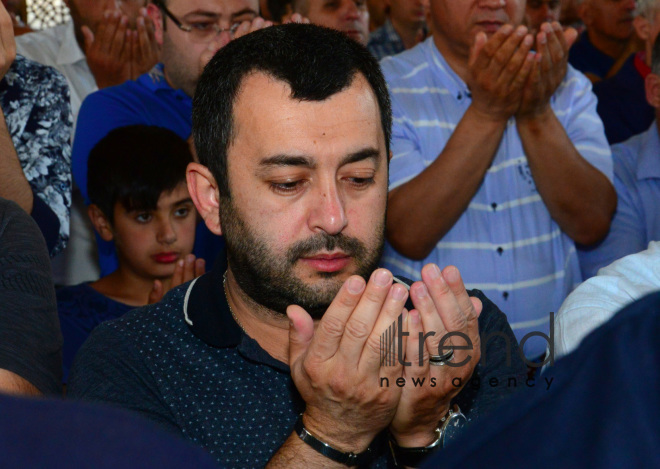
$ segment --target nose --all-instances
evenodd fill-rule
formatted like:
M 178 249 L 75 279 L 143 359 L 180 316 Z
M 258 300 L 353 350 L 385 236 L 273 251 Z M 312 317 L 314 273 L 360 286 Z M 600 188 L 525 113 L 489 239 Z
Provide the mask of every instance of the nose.
M 177 237 L 173 224 L 170 220 L 161 220 L 158 225 L 156 238 L 158 243 L 168 245 L 172 244 L 176 241 Z
M 480 4 L 483 8 L 496 9 L 500 9 L 505 7 L 507 2 L 507 0 L 481 0 Z
M 347 0 L 347 6 L 345 16 L 348 19 L 358 19 L 359 17 L 359 10 L 357 4 L 354 0 Z
M 318 190 L 318 194 L 314 198 L 309 218 L 309 227 L 314 233 L 323 231 L 330 235 L 335 235 L 341 233 L 348 223 L 344 203 L 336 185 L 333 184 L 332 187 L 326 187 Z

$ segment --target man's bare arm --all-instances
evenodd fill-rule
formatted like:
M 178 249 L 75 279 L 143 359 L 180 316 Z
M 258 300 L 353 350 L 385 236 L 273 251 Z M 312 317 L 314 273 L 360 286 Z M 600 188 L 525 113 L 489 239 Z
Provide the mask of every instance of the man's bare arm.
M 565 233 L 575 241 L 585 245 L 596 243 L 606 235 L 616 206 L 616 194 L 612 185 L 606 177 L 579 154 L 549 104 L 550 98 L 565 76 L 569 48 L 576 35 L 573 31 L 563 32 L 558 22 L 552 25 L 545 23 L 536 39 L 541 56 L 530 77 L 521 108 L 516 118 L 517 127 L 536 186 L 551 215 Z
M 33 385 L 25 379 L 14 373 L 4 369 L 0 369 L 0 392 L 10 394 L 32 395 L 34 396 L 41 395 L 41 392 Z
M 504 25 L 490 40 L 483 33 L 478 35 L 470 57 L 469 68 L 472 103 L 457 126 L 442 152 L 433 163 L 415 178 L 391 191 L 388 204 L 387 233 L 390 242 L 402 255 L 415 259 L 423 259 L 432 251 L 436 244 L 453 226 L 465 210 L 477 191 L 501 141 L 508 119 L 518 111 L 523 89 L 533 65 L 533 56 L 530 52 L 533 39 L 522 26 L 515 30 L 509 25 Z

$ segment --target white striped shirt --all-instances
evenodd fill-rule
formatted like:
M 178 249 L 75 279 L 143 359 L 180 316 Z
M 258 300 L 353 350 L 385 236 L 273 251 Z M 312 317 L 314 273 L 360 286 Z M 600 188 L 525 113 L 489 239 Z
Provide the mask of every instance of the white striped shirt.
M 552 219 L 537 190 L 513 118 L 508 124 L 490 168 L 486 172 L 483 182 L 466 210 L 448 233 L 439 241 L 431 254 L 422 261 L 414 261 L 399 254 L 387 243 L 381 264 L 396 273 L 418 281 L 422 266 L 430 262 L 459 267 L 468 288 L 479 288 L 506 313 L 518 340 L 533 330 L 549 334 L 549 313 L 557 311 L 562 302 L 581 279 L 574 243 Z M 394 117 L 392 144 L 393 157 L 390 164 L 390 190 L 415 178 L 438 157 L 471 102 L 467 85 L 452 71 L 430 38 L 417 47 L 396 56 L 384 59 L 381 63 L 392 96 Z M 601 121 L 596 112 L 596 99 L 587 78 L 569 66 L 566 77 L 551 100 L 551 106 L 579 153 L 612 181 L 612 159 Z M 533 337 L 523 345 L 528 358 L 544 353 L 548 343 L 539 337 Z

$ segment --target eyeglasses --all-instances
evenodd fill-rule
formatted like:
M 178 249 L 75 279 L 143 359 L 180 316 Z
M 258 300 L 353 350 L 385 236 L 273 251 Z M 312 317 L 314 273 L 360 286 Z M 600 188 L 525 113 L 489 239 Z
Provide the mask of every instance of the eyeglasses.
M 188 23 L 180 20 L 160 1 L 154 1 L 154 4 L 160 8 L 172 21 L 179 29 L 190 34 L 191 41 L 198 43 L 205 43 L 210 41 L 222 32 L 228 32 L 233 39 L 235 33 L 242 21 L 251 20 L 257 15 L 255 14 L 250 18 L 246 18 L 240 21 L 235 22 L 228 28 L 222 28 L 218 23 L 218 19 L 214 19 L 210 16 L 205 20 L 196 21 Z

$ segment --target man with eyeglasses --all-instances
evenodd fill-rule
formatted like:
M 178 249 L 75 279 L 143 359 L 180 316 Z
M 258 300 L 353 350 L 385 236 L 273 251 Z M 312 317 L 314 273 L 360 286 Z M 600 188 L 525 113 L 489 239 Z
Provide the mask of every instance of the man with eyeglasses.
M 155 25 L 155 37 L 161 48 L 161 62 L 150 71 L 135 80 L 91 94 L 82 105 L 78 121 L 72 159 L 74 177 L 88 204 L 87 177 L 87 160 L 91 149 L 113 129 L 124 126 L 140 124 L 160 126 L 172 130 L 182 138 L 189 139 L 191 132 L 192 98 L 204 61 L 208 61 L 215 51 L 233 39 L 270 24 L 259 17 L 259 0 L 155 0 L 148 5 L 147 12 Z M 198 231 L 194 254 L 212 262 L 222 245 L 201 224 Z M 117 262 L 113 244 L 97 239 L 99 243 L 99 260 L 102 276 L 107 275 L 116 269 Z

